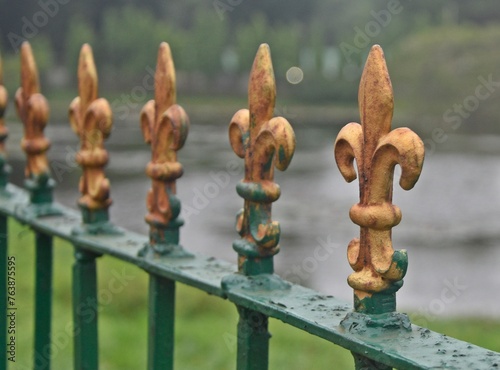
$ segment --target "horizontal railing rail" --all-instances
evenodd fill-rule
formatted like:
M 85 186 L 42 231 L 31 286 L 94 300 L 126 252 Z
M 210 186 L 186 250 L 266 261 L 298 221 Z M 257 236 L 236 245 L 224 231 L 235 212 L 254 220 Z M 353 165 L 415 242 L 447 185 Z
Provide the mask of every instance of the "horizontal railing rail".
M 411 324 L 409 318 L 395 310 L 395 296 L 406 270 L 406 254 L 391 249 L 390 229 L 399 222 L 400 210 L 391 204 L 393 167 L 398 162 L 403 170 L 401 185 L 410 189 L 418 178 L 423 160 L 423 149 L 417 136 L 407 129 L 389 130 L 392 113 L 392 92 L 381 49 L 373 47 L 361 82 L 360 101 L 362 125 L 348 124 L 337 137 L 335 153 L 339 167 L 346 180 L 353 181 L 356 175 L 353 164 L 355 158 L 362 183 L 360 203 L 351 209 L 351 219 L 361 227 L 361 236 L 349 245 L 349 261 L 355 272 L 348 280 L 355 293 L 354 306 L 329 295 L 288 282 L 274 274 L 272 258 L 278 252 L 279 224 L 271 220 L 271 203 L 279 197 L 279 187 L 273 181 L 273 166 L 284 171 L 292 157 L 295 144 L 292 128 L 285 119 L 272 117 L 275 96 L 272 66 L 268 46 L 262 45 L 257 54 L 250 80 L 249 110 L 238 111 L 231 121 L 229 135 L 235 153 L 246 160 L 245 179 L 237 186 L 238 194 L 245 199 L 245 208 L 238 214 L 237 229 L 241 236 L 232 246 L 239 254 L 238 265 L 183 249 L 179 244 L 180 206 L 175 194 L 175 180 L 182 175 L 182 168 L 176 159 L 176 152 L 184 144 L 189 123 L 186 113 L 175 102 L 175 75 L 168 45 L 161 44 L 158 60 L 155 100 L 147 104 L 142 113 L 141 124 L 146 141 L 152 145 L 152 159 L 146 170 L 153 183 L 148 199 L 146 222 L 151 226 L 148 237 L 114 226 L 109 219 L 107 211 L 110 204 L 109 183 L 102 172 L 108 158 L 102 143 L 111 130 L 111 113 L 106 101 L 97 98 L 97 79 L 90 48 L 86 45 L 82 50 L 79 73 L 81 95 L 71 104 L 71 122 L 82 143 L 78 159 L 83 169 L 79 212 L 52 201 L 52 184 L 43 157 L 49 145 L 43 136 L 46 102 L 40 94 L 29 44 L 22 48 L 23 78 L 22 89 L 16 96 L 18 110 L 27 130 L 23 144 L 28 156 L 26 190 L 5 181 L 0 196 L 0 275 L 2 310 L 0 343 L 6 348 L 7 277 L 7 219 L 13 219 L 32 228 L 36 235 L 35 353 L 50 343 L 51 334 L 52 238 L 56 237 L 70 242 L 75 248 L 75 263 L 73 267 L 73 302 L 75 329 L 75 369 L 98 369 L 97 305 L 94 320 L 83 320 L 77 306 L 91 297 L 96 302 L 96 259 L 105 254 L 142 268 L 150 276 L 148 369 L 173 369 L 175 283 L 182 283 L 231 302 L 239 309 L 237 369 L 266 369 L 268 365 L 268 318 L 276 319 L 347 349 L 354 354 L 356 369 L 493 369 L 500 366 L 500 354 Z M 35 365 L 35 369 L 49 369 L 49 361 L 43 365 Z M 4 351 L 0 357 L 2 364 L 8 364 Z M 9 171 L 4 167 L 4 178 Z

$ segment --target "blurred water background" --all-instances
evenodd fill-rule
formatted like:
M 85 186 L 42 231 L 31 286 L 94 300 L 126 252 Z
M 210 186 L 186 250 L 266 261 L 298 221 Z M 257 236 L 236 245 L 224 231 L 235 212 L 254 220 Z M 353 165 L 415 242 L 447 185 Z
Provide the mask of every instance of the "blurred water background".
M 323 0 L 304 1 L 222 0 L 203 2 L 192 0 L 161 2 L 149 0 L 68 2 L 62 0 L 8 3 L 0 0 L 0 31 L 0 50 L 3 59 L 4 81 L 12 97 L 19 84 L 19 46 L 22 40 L 31 41 L 39 65 L 42 89 L 51 102 L 52 114 L 46 133 L 53 143 L 49 156 L 57 186 L 56 199 L 73 208 L 79 195 L 77 188 L 80 171 L 73 160 L 79 145 L 67 122 L 67 107 L 76 93 L 76 67 L 81 44 L 88 41 L 93 47 L 100 79 L 100 95 L 109 99 L 115 114 L 115 127 L 106 145 L 111 153 L 107 172 L 112 184 L 112 220 L 119 225 L 145 234 L 145 196 L 150 183 L 143 171 L 150 156 L 139 129 L 138 116 L 141 106 L 153 95 L 152 76 L 159 42 L 169 41 L 176 64 L 179 102 L 191 116 L 191 130 L 184 149 L 178 154 L 186 174 L 177 182 L 186 224 L 182 229 L 182 244 L 189 249 L 233 261 L 237 258 L 230 244 L 235 237 L 234 216 L 243 203 L 234 190 L 242 176 L 243 162 L 231 152 L 227 137 L 227 125 L 235 110 L 245 107 L 248 73 L 259 43 L 270 43 L 278 89 L 276 113 L 289 119 L 297 134 L 297 151 L 287 172 L 275 174 L 283 194 L 273 207 L 273 216 L 282 226 L 281 252 L 276 256 L 276 271 L 287 279 L 351 300 L 351 291 L 345 280 L 351 271 L 346 258 L 346 246 L 360 231 L 348 218 L 349 208 L 358 201 L 358 184 L 345 184 L 335 165 L 332 145 L 339 129 L 350 120 L 359 121 L 356 104 L 359 79 L 370 44 L 379 43 L 384 49 L 395 92 L 396 111 L 393 127 L 410 126 L 426 143 L 426 159 L 421 177 L 413 191 L 404 192 L 395 184 L 394 203 L 402 209 L 403 221 L 393 230 L 394 248 L 409 250 L 409 268 L 404 287 L 398 292 L 399 308 L 419 313 L 423 320 L 433 320 L 436 315 L 481 315 L 500 318 L 500 302 L 496 295 L 500 288 L 500 117 L 498 113 L 500 75 L 500 3 L 495 0 L 472 2 L 463 0 L 381 1 L 359 2 Z M 24 157 L 18 146 L 22 131 L 10 104 L 6 120 L 11 132 L 8 143 L 13 182 L 21 185 Z

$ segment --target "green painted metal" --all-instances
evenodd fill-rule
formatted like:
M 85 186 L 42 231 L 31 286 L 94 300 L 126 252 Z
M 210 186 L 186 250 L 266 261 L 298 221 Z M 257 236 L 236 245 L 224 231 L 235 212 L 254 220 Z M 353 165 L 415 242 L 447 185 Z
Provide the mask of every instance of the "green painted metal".
M 82 219 L 82 224 L 74 227 L 72 231 L 74 235 L 86 234 L 105 235 L 118 235 L 121 233 L 120 229 L 113 225 L 109 220 L 109 213 L 107 208 L 101 209 L 92 210 L 84 205 L 78 204 L 81 211 Z
M 53 243 L 53 237 L 46 234 L 37 232 L 35 235 L 36 261 L 35 284 L 35 317 L 34 370 L 46 370 L 50 369 L 51 351 L 50 345 L 51 339 L 51 323 L 52 301 L 52 285 Z
M 0 348 L 7 349 L 7 288 L 7 270 L 8 258 L 7 217 L 3 215 L 0 215 L 0 288 Z M 3 349 L 0 353 L 0 366 L 7 370 L 7 353 Z
M 24 181 L 24 185 L 30 194 L 30 203 L 25 206 L 22 210 L 29 218 L 56 215 L 60 215 L 61 211 L 53 202 L 53 189 L 55 186 L 55 182 L 48 174 L 44 173 L 36 177 L 29 178 Z
M 77 211 L 58 205 L 64 215 L 39 218 L 28 217 L 25 213 L 19 211 L 19 207 L 29 203 L 29 195 L 24 190 L 9 184 L 7 190 L 13 194 L 10 198 L 0 198 L 0 215 L 11 217 L 30 226 L 37 231 L 70 241 L 91 256 L 106 254 L 135 265 L 152 274 L 191 286 L 214 295 L 227 299 L 236 305 L 279 320 L 331 342 L 379 363 L 399 369 L 464 369 L 491 370 L 500 364 L 500 354 L 414 325 L 405 328 L 405 319 L 393 317 L 389 314 L 378 316 L 359 313 L 353 316 L 353 306 L 332 296 L 290 283 L 288 289 L 271 289 L 276 283 L 267 283 L 260 277 L 247 277 L 235 274 L 237 265 L 193 252 L 193 258 L 145 258 L 136 256 L 138 252 L 149 239 L 145 236 L 124 230 L 122 235 L 72 235 L 73 228 L 82 222 Z M 82 290 L 88 290 L 87 282 L 95 287 L 95 265 L 92 261 L 94 273 L 86 274 L 81 271 L 75 275 L 75 287 L 80 286 L 74 301 L 83 297 Z M 221 283 L 225 276 L 237 276 L 239 282 L 222 287 Z M 94 345 L 95 363 L 97 363 L 97 339 Z M 80 261 L 77 265 L 83 270 L 86 264 Z M 87 349 L 92 346 L 86 341 Z M 88 274 L 90 279 L 82 280 Z M 247 289 L 252 285 L 256 289 Z
M 166 224 L 150 221 L 149 242 L 144 244 L 144 248 L 138 252 L 139 257 L 156 256 L 167 256 L 170 258 L 187 258 L 192 257 L 192 254 L 185 250 L 179 243 L 179 229 L 185 222 L 177 216 L 179 215 L 181 206 L 180 202 L 176 196 L 170 193 L 169 199 L 174 217 L 171 221 Z
M 75 249 L 75 263 L 73 267 L 73 304 L 74 326 L 74 370 L 98 370 L 98 326 L 97 328 L 98 317 L 97 284 L 96 277 L 96 259 L 100 255 L 77 247 Z
M 269 340 L 271 336 L 268 330 L 268 317 L 260 312 L 240 306 L 237 306 L 239 314 L 239 320 L 237 330 L 237 370 L 263 370 L 268 368 L 269 356 Z
M 174 357 L 174 331 L 175 309 L 175 281 L 156 275 L 150 275 L 149 292 L 149 311 L 148 334 L 148 370 L 169 370 L 173 369 Z

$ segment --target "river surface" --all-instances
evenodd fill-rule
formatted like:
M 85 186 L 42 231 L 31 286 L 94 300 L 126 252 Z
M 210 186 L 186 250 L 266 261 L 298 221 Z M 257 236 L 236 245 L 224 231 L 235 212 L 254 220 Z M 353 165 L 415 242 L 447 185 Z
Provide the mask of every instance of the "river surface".
M 395 180 L 394 203 L 401 208 L 403 215 L 401 224 L 392 230 L 395 249 L 407 249 L 409 256 L 409 267 L 404 286 L 398 293 L 398 306 L 401 311 L 410 310 L 417 313 L 416 323 L 424 324 L 440 315 L 479 315 L 500 318 L 500 218 L 500 138 L 494 137 L 467 139 L 450 136 L 447 142 L 426 156 L 423 172 L 415 188 L 408 192 L 401 190 Z M 359 228 L 350 221 L 348 214 L 350 207 L 358 201 L 358 182 L 346 184 L 336 167 L 333 154 L 333 145 L 339 126 L 330 125 L 296 126 L 297 149 L 289 169 L 283 173 L 276 171 L 276 180 L 281 186 L 282 196 L 273 206 L 273 218 L 282 224 L 281 252 L 275 257 L 277 273 L 291 280 L 351 302 L 352 292 L 345 279 L 351 272 L 346 257 L 346 248 L 350 240 L 359 234 Z M 177 183 L 178 193 L 183 205 L 182 215 L 187 221 L 181 232 L 181 242 L 187 249 L 231 261 L 237 260 L 230 243 L 238 236 L 234 229 L 235 214 L 244 203 L 235 192 L 235 185 L 242 178 L 243 161 L 232 152 L 227 140 L 227 125 L 192 124 L 186 145 L 178 155 L 186 173 Z M 143 171 L 150 157 L 149 147 L 144 144 L 138 124 L 119 121 L 106 145 L 111 153 L 107 173 L 112 185 L 111 196 L 114 202 L 111 211 L 112 221 L 117 225 L 146 234 L 147 226 L 144 222 L 145 196 L 151 183 Z M 78 148 L 78 141 L 67 124 L 55 124 L 47 128 L 46 133 L 53 143 L 49 156 L 57 184 L 56 200 L 74 208 L 79 195 L 78 190 L 79 169 L 74 164 L 74 155 Z M 9 124 L 11 132 L 8 142 L 10 161 L 14 168 L 12 182 L 21 184 L 24 156 L 18 145 L 21 135 L 21 124 Z

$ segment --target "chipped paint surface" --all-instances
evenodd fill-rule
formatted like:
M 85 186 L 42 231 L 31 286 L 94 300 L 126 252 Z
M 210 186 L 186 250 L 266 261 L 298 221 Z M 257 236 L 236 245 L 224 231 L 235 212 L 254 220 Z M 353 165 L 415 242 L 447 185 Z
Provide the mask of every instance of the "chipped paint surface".
M 2 58 L 0 54 L 0 189 L 4 189 L 7 183 L 8 179 L 8 175 L 10 171 L 9 167 L 6 163 L 6 153 L 5 142 L 8 136 L 8 130 L 5 124 L 4 116 L 6 109 L 8 101 L 8 93 L 6 89 L 3 85 L 3 73 Z
M 103 98 L 98 98 L 98 79 L 91 47 L 86 43 L 81 49 L 78 70 L 79 94 L 72 102 L 69 109 L 69 118 L 72 129 L 79 136 L 81 147 L 75 158 L 82 168 L 83 173 L 80 179 L 79 188 L 82 195 L 78 203 L 84 214 L 84 223 L 92 222 L 92 217 L 85 217 L 85 215 L 90 216 L 90 213 L 100 211 L 107 220 L 107 210 L 111 204 L 109 180 L 105 177 L 104 168 L 108 162 L 108 154 L 104 147 L 104 141 L 110 134 L 112 127 L 112 112 L 108 101 Z
M 176 180 L 182 176 L 183 170 L 182 166 L 177 160 L 177 151 L 182 148 L 187 137 L 189 126 L 189 119 L 183 108 L 176 104 L 175 70 L 170 48 L 167 43 L 162 43 L 159 48 L 155 79 L 155 99 L 146 103 L 141 112 L 141 127 L 145 142 L 151 145 L 152 157 L 146 168 L 146 172 L 152 181 L 152 187 L 149 191 L 147 198 L 148 213 L 145 218 L 146 222 L 150 225 L 150 245 L 158 254 L 172 254 L 174 249 L 179 250 L 179 227 L 184 223 L 178 218 L 181 208 L 180 200 L 176 197 Z
M 335 143 L 335 157 L 339 169 L 346 181 L 351 182 L 359 176 L 360 202 L 351 208 L 350 215 L 353 222 L 361 227 L 360 238 L 353 239 L 348 247 L 348 261 L 355 272 L 349 276 L 348 283 L 354 289 L 356 310 L 369 313 L 380 313 L 395 310 L 395 293 L 400 287 L 407 268 L 407 258 L 405 250 L 397 251 L 392 249 L 391 229 L 401 221 L 401 210 L 392 203 L 392 190 L 395 165 L 399 165 L 403 169 L 399 184 L 405 190 L 411 189 L 418 180 L 424 160 L 424 145 L 418 136 L 408 128 L 400 128 L 390 131 L 394 105 L 392 87 L 382 49 L 376 44 L 371 50 L 361 78 L 358 98 L 361 118 L 361 124 L 349 123 L 339 133 Z M 357 165 L 357 174 L 354 166 L 354 158 Z
M 274 166 L 282 171 L 287 168 L 293 156 L 295 148 L 295 137 L 293 129 L 287 120 L 282 117 L 273 117 L 276 94 L 275 80 L 269 46 L 263 43 L 259 48 L 254 61 L 249 81 L 249 109 L 240 109 L 233 117 L 229 126 L 229 139 L 234 152 L 245 161 L 245 177 L 237 186 L 237 191 L 240 196 L 245 199 L 243 210 L 237 216 L 237 230 L 242 239 L 234 241 L 233 246 L 239 255 L 239 271 L 245 274 L 252 275 L 262 273 L 273 273 L 272 256 L 278 253 L 279 247 L 280 227 L 278 222 L 272 220 L 271 210 L 273 202 L 280 197 L 280 188 L 274 181 Z

